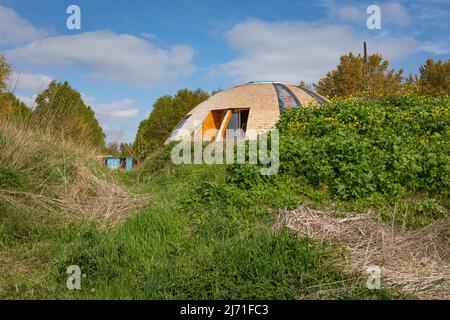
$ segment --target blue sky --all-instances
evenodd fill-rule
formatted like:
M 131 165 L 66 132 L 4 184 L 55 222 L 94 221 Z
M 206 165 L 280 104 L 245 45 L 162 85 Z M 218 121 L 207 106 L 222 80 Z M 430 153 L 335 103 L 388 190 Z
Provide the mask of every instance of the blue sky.
M 326 0 L 317 1 L 285 0 L 277 1 L 229 0 L 127 1 L 0 0 L 0 51 L 13 65 L 16 72 L 11 81 L 11 87 L 20 98 L 30 106 L 33 102 L 33 97 L 53 79 L 66 80 L 83 95 L 86 102 L 93 107 L 110 141 L 133 141 L 139 122 L 147 117 L 155 100 L 161 95 L 172 94 L 183 88 L 212 90 L 220 87 L 225 89 L 243 82 L 254 80 L 273 80 L 297 83 L 301 80 L 315 82 L 329 70 L 335 67 L 340 55 L 349 51 L 360 53 L 363 40 L 368 41 L 369 53 L 378 52 L 390 60 L 393 68 L 403 68 L 406 74 L 415 73 L 428 57 L 445 60 L 450 59 L 450 0 L 384 1 L 348 1 Z M 67 7 L 73 4 L 81 8 L 81 30 L 70 30 L 66 27 Z M 381 30 L 369 30 L 365 24 L 369 15 L 365 12 L 369 5 L 378 5 L 381 9 Z

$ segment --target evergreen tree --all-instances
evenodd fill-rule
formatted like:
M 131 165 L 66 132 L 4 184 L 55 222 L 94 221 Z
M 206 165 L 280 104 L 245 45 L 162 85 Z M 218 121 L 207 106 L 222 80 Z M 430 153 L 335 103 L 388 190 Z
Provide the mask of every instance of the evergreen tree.
M 36 99 L 35 118 L 38 121 L 46 124 L 53 134 L 62 138 L 68 138 L 76 142 L 103 149 L 105 136 L 99 124 L 91 107 L 86 105 L 82 99 L 80 93 L 75 90 L 66 82 L 60 83 L 53 81 L 49 84 L 48 88 L 39 94 Z

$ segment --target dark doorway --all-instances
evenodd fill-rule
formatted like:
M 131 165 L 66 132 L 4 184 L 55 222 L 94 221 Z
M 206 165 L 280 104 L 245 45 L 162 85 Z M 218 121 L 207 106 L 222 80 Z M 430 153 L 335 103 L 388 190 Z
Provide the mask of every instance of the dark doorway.
M 232 114 L 227 126 L 226 139 L 245 139 L 245 134 L 247 130 L 247 126 L 249 115 L 249 109 L 238 109 L 232 111 Z
M 120 158 L 120 168 L 122 169 L 126 169 L 126 158 Z
M 240 126 L 241 130 L 245 133 L 247 129 L 247 125 L 249 114 L 249 110 L 240 110 Z

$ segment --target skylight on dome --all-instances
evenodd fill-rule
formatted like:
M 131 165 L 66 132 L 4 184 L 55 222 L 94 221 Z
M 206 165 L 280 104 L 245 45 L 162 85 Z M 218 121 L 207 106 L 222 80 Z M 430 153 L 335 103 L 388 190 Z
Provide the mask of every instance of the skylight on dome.
M 301 105 L 297 98 L 294 95 L 287 87 L 281 84 L 274 84 L 275 89 L 277 94 L 280 110 L 281 113 L 293 108 L 297 108 L 301 107 Z

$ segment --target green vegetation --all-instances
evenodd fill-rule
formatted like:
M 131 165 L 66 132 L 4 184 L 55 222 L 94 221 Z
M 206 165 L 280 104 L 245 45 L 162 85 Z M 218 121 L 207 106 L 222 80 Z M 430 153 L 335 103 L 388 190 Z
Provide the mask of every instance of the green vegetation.
M 413 77 L 411 74 L 407 81 L 407 85 L 411 88 L 417 91 L 422 94 L 435 94 L 433 95 L 445 94 L 450 95 L 450 59 L 443 63 L 440 59 L 436 62 L 432 59 L 428 59 L 425 64 L 419 68 L 419 76 Z
M 330 98 L 339 97 L 353 97 L 358 96 L 378 98 L 398 93 L 403 86 L 403 78 L 402 76 L 403 70 L 396 71 L 389 68 L 389 62 L 385 60 L 378 54 L 370 55 L 365 65 L 364 58 L 360 55 L 355 55 L 351 53 L 341 56 L 339 63 L 336 69 L 329 72 L 314 86 L 319 94 Z
M 382 299 L 391 297 L 387 291 L 370 291 L 364 288 L 364 281 L 353 274 L 346 274 L 333 265 L 334 251 L 307 239 L 298 239 L 296 234 L 285 229 L 273 232 L 272 225 L 276 215 L 269 210 L 275 204 L 265 199 L 276 199 L 279 206 L 291 205 L 302 200 L 282 197 L 287 189 L 263 188 L 246 191 L 226 183 L 226 167 L 194 166 L 173 166 L 168 159 L 170 150 L 165 150 L 155 163 L 164 164 L 164 171 L 153 168 L 154 163 L 148 163 L 142 170 L 121 176 L 123 183 L 133 187 L 135 192 L 147 195 L 151 201 L 149 206 L 116 227 L 101 229 L 94 222 L 86 220 L 65 221 L 57 212 L 47 212 L 44 222 L 34 217 L 28 218 L 26 212 L 14 210 L 6 203 L 2 202 L 4 209 L 1 216 L 0 257 L 8 256 L 3 266 L 9 272 L 2 272 L 0 296 L 4 298 L 148 298 L 154 299 L 195 298 L 259 298 L 292 299 L 334 288 L 333 294 L 324 295 L 330 298 Z M 77 264 L 85 275 L 80 292 L 66 289 L 66 267 Z
M 103 148 L 105 144 L 104 140 L 105 136 L 98 122 L 92 109 L 84 103 L 79 92 L 70 87 L 67 82 L 61 83 L 54 81 L 49 84 L 49 87 L 38 95 L 36 99 L 36 107 L 34 113 L 34 120 L 40 123 L 46 123 L 55 137 L 63 137 L 74 142 L 83 143 L 93 148 Z
M 133 147 L 133 155 L 139 160 L 144 160 L 152 153 L 159 150 L 163 145 L 165 141 L 176 126 L 183 118 L 189 112 L 195 107 L 209 97 L 209 94 L 199 89 L 195 91 L 185 89 L 179 91 L 173 97 L 168 95 L 161 97 L 156 101 L 148 118 L 140 123 Z
M 450 59 L 443 63 L 440 59 L 436 62 L 432 59 L 427 59 L 426 63 L 418 68 L 419 74 L 405 78 L 403 76 L 403 70 L 396 71 L 389 68 L 389 61 L 383 59 L 380 54 L 369 55 L 365 64 L 364 59 L 361 55 L 355 55 L 351 53 L 342 55 L 336 69 L 328 72 L 318 83 L 313 85 L 320 94 L 329 98 L 369 97 L 375 99 L 397 94 L 403 91 L 411 91 L 421 94 L 441 95 L 450 94 Z M 299 86 L 307 86 L 302 80 Z
M 12 70 L 10 65 L 6 61 L 5 57 L 2 55 L 0 55 L 0 117 L 6 118 L 10 117 L 14 119 L 24 120 L 32 113 L 30 109 L 23 103 L 19 100 L 11 93 L 7 92 L 8 86 L 8 81 L 11 75 Z
M 281 169 L 283 173 L 306 177 L 313 186 L 329 187 L 331 194 L 344 199 L 359 198 L 375 192 L 389 195 L 422 192 L 429 192 L 447 195 L 449 186 L 449 135 L 447 131 L 450 127 L 450 99 L 405 96 L 389 98 L 375 103 L 363 101 L 344 101 L 312 109 L 295 111 L 283 115 L 278 127 L 282 130 L 283 138 L 281 151 Z
M 321 203 L 333 201 L 340 204 L 341 208 L 361 211 L 371 207 L 382 209 L 386 218 L 391 219 L 392 210 L 385 210 L 390 206 L 399 206 L 403 212 L 396 217 L 402 223 L 412 226 L 422 226 L 436 219 L 445 218 L 448 214 L 448 196 L 450 177 L 450 141 L 449 137 L 450 121 L 449 98 L 407 95 L 388 98 L 375 102 L 370 102 L 363 100 L 343 100 L 327 105 L 285 113 L 277 125 L 281 132 L 280 143 L 280 173 L 277 177 L 263 179 L 257 175 L 258 170 L 249 166 L 234 166 L 231 170 L 232 176 L 229 181 L 247 187 L 260 183 L 271 184 L 276 180 L 295 182 L 316 191 L 316 195 L 311 198 L 319 199 Z
M 2 55 L 0 55 L 0 92 L 3 92 L 7 87 L 7 81 L 11 73 L 11 67 L 6 61 L 5 57 Z
M 74 143 L 82 144 L 94 149 L 101 150 L 105 148 L 105 136 L 91 107 L 86 105 L 83 100 L 80 93 L 71 87 L 67 82 L 61 83 L 53 81 L 49 84 L 48 88 L 38 94 L 35 101 L 35 107 L 33 111 L 11 93 L 7 91 L 7 84 L 12 72 L 11 66 L 7 63 L 3 55 L 0 55 L 0 118 L 27 124 L 35 128 L 39 128 L 41 134 L 44 131 L 59 141 L 70 141 Z
M 22 102 L 13 95 L 13 94 L 5 92 L 0 92 L 0 116 L 5 118 L 9 117 L 16 120 L 21 121 L 25 121 L 30 118 L 32 114 L 32 110 L 29 108 Z
M 0 256 L 13 252 L 15 260 L 6 264 L 9 271 L 1 278 L 2 297 L 53 298 L 136 298 L 140 299 L 211 298 L 263 298 L 292 299 L 318 295 L 323 298 L 383 299 L 402 296 L 392 291 L 371 291 L 364 288 L 364 281 L 358 274 L 347 274 L 333 264 L 341 249 L 319 244 L 283 228 L 279 230 L 272 230 L 277 215 L 275 208 L 295 208 L 306 201 L 312 206 L 318 208 L 333 206 L 337 210 L 364 210 L 374 206 L 382 216 L 390 220 L 396 211 L 401 224 L 406 221 L 406 227 L 416 227 L 448 216 L 447 190 L 448 186 L 448 112 L 446 99 L 404 96 L 373 103 L 344 100 L 331 105 L 285 114 L 279 124 L 281 131 L 281 173 L 273 177 L 255 179 L 254 166 L 196 165 L 174 166 L 170 160 L 170 146 L 155 154 L 141 169 L 119 176 L 121 183 L 136 193 L 149 197 L 150 205 L 136 213 L 119 225 L 100 229 L 94 220 L 78 219 L 67 221 L 58 213 L 47 212 L 45 222 L 35 218 L 23 219 L 27 212 L 12 210 L 8 203 L 2 202 L 2 230 Z M 85 275 L 80 292 L 66 289 L 66 267 L 77 264 Z M 14 171 L 2 172 L 6 182 L 4 188 L 18 188 L 22 183 Z M 428 140 L 427 145 L 417 140 L 417 134 Z M 13 264 L 25 265 L 25 269 L 11 268 Z M 378 148 L 373 149 L 370 142 L 378 142 Z M 408 140 L 404 143 L 398 140 L 398 135 Z M 396 158 L 405 152 L 407 157 Z M 344 170 L 348 166 L 353 166 L 351 171 Z M 353 137 L 343 140 L 341 135 Z
M 141 123 L 132 151 L 143 161 L 140 168 L 128 173 L 118 173 L 106 170 L 92 155 L 94 149 L 103 149 L 104 136 L 92 111 L 68 84 L 53 82 L 36 100 L 36 111 L 29 110 L 11 94 L 2 93 L 0 120 L 0 298 L 21 298 L 202 299 L 255 298 L 294 299 L 308 297 L 343 299 L 375 299 L 408 298 L 393 290 L 367 290 L 362 275 L 345 272 L 336 265 L 345 248 L 304 238 L 285 227 L 273 229 L 280 209 L 294 209 L 305 203 L 314 208 L 329 209 L 331 215 L 339 216 L 343 211 L 369 212 L 403 228 L 415 228 L 448 218 L 450 99 L 444 96 L 399 95 L 374 101 L 359 99 L 340 99 L 331 104 L 284 113 L 278 125 L 280 132 L 280 173 L 274 176 L 260 176 L 258 165 L 173 165 L 170 159 L 171 146 L 163 147 L 164 140 L 186 113 L 209 96 L 202 91 L 180 90 L 175 97 L 165 96 L 157 101 L 149 118 Z M 380 88 L 379 95 L 396 91 L 400 74 L 388 70 L 388 65 L 378 56 L 372 56 L 373 66 L 382 66 L 373 76 L 372 88 Z M 79 291 L 66 289 L 67 269 L 69 265 L 78 265 L 86 276 Z M 339 85 L 333 95 L 359 94 L 360 87 L 344 88 Z M 328 75 L 335 79 L 347 79 L 351 64 Z M 109 145 L 108 152 L 116 154 L 129 152 L 130 146 Z M 10 71 L 4 60 L 0 60 L 0 80 L 5 82 Z M 347 57 L 360 63 L 360 57 Z M 146 206 L 135 200 L 146 199 Z M 346 77 L 337 76 L 345 69 Z
M 132 144 L 125 143 L 121 143 L 119 144 L 115 142 L 114 142 L 107 144 L 107 145 L 105 149 L 105 154 L 110 155 L 117 157 L 126 157 L 133 156 L 132 151 Z

